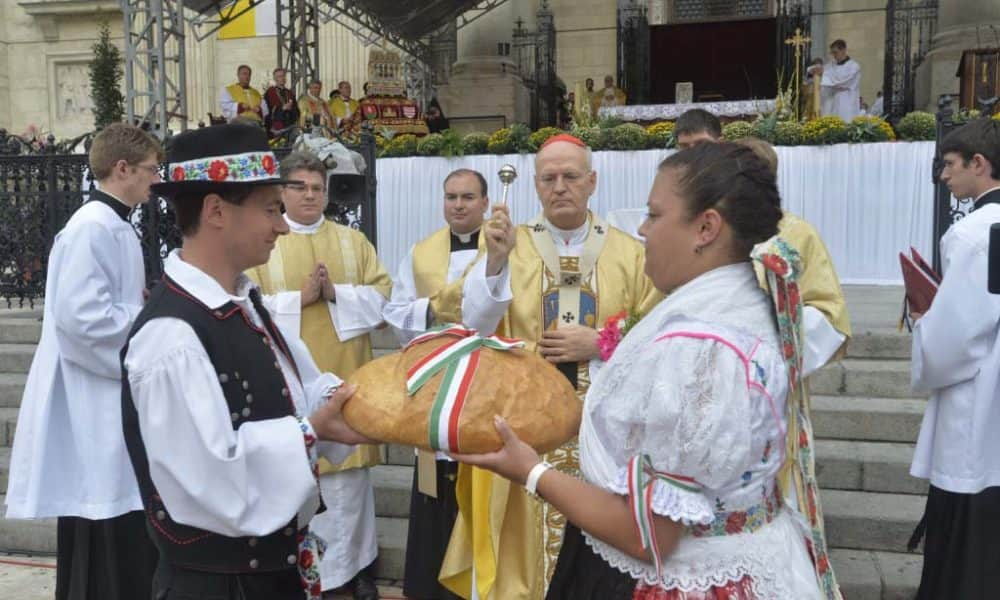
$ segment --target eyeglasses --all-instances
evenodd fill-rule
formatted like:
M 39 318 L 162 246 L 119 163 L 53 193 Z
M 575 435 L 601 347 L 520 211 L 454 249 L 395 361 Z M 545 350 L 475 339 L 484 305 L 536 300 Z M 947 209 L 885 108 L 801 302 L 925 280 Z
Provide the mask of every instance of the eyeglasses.
M 550 187 L 554 185 L 559 177 L 561 176 L 566 185 L 574 185 L 582 181 L 586 174 L 574 171 L 568 171 L 561 174 L 545 174 L 537 177 L 539 184 L 545 187 Z
M 307 190 L 317 194 L 321 194 L 325 193 L 325 186 L 320 185 L 316 185 L 308 186 L 301 184 L 286 184 L 284 187 L 291 190 L 302 193 L 306 192 Z
M 160 169 L 159 165 L 150 165 L 134 164 L 129 165 L 135 168 L 143 169 L 154 175 L 160 175 Z

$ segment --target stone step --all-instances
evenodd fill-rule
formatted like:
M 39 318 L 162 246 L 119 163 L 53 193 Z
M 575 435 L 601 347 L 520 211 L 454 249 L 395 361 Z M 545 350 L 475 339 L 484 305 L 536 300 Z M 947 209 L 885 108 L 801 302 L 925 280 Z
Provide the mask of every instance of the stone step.
M 0 373 L 0 408 L 15 408 L 20 406 L 27 377 L 27 374 L 21 373 Z
M 0 448 L 6 448 L 12 445 L 15 430 L 18 416 L 18 408 L 8 408 L 0 408 Z
M 32 318 L 0 317 L 0 343 L 21 344 L 38 344 L 41 334 L 41 323 L 38 319 Z
M 383 579 L 400 580 L 404 579 L 406 543 L 408 524 L 408 520 L 404 518 L 396 518 L 376 517 L 377 540 L 379 548 L 379 555 L 376 570 L 376 576 Z
M 56 519 L 42 519 L 34 520 L 8 519 L 0 517 L 0 552 L 36 555 L 54 555 L 56 551 Z M 0 494 L 0 514 L 6 511 L 5 502 L 5 494 Z
M 920 397 L 912 391 L 910 384 L 910 364 L 909 360 L 889 359 L 870 359 L 848 358 L 829 365 L 810 376 L 809 381 L 810 389 L 813 394 L 824 395 L 867 396 L 904 398 Z
M 28 372 L 36 346 L 29 344 L 18 344 L 0 343 L 0 373 L 18 373 L 23 374 Z
M 894 329 L 871 329 L 863 331 L 855 331 L 847 347 L 847 358 L 878 359 L 898 359 L 909 360 L 911 356 L 911 345 L 912 337 L 910 333 L 905 331 L 900 332 Z
M 371 479 L 374 490 L 375 508 L 375 514 L 380 517 L 386 517 L 407 519 L 409 515 L 411 490 L 413 474 L 413 467 L 390 465 L 379 465 L 371 468 Z
M 822 489 L 831 489 L 910 494 L 927 494 L 927 481 L 908 475 L 914 449 L 914 444 L 883 442 L 868 442 L 845 440 L 821 440 L 816 441 L 816 458 L 817 478 Z
M 811 399 L 813 425 L 815 434 L 818 439 L 858 440 L 880 442 L 903 442 L 912 443 L 916 441 L 926 403 L 924 399 L 834 396 L 814 395 Z
M 833 549 L 830 553 L 833 566 L 844 598 L 852 600 L 910 600 L 915 597 L 920 578 L 923 559 L 922 555 L 905 553 Z
M 823 490 L 821 495 L 828 541 L 832 548 L 897 552 L 906 552 L 906 545 L 915 527 L 922 517 L 926 501 L 922 496 L 903 494 L 891 494 L 855 491 Z

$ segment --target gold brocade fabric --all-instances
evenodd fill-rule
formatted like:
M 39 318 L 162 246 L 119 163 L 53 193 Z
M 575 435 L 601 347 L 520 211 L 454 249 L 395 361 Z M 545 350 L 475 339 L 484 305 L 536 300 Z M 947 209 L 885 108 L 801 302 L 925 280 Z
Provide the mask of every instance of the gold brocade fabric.
M 233 100 L 246 106 L 252 109 L 260 108 L 262 101 L 262 96 L 257 90 L 251 87 L 247 88 L 243 88 L 240 84 L 236 83 L 230 85 L 226 88 Z M 252 119 L 258 121 L 262 121 L 262 116 L 253 110 L 241 112 L 236 116 Z
M 388 297 L 391 289 L 391 280 L 382 265 L 378 262 L 374 248 L 361 232 L 331 222 L 326 220 L 314 234 L 290 233 L 280 237 L 268 263 L 252 269 L 246 274 L 261 286 L 264 295 L 285 291 L 297 291 L 318 262 L 324 262 L 334 285 L 348 283 L 376 287 L 382 295 Z M 342 342 L 337 337 L 326 302 L 322 300 L 302 309 L 300 334 L 320 370 L 332 372 L 342 379 L 346 379 L 358 368 L 372 359 L 370 335 L 364 335 Z M 382 460 L 380 446 L 362 445 L 343 462 L 335 466 L 320 458 L 320 473 L 326 473 L 379 464 Z M 351 268 L 343 263 L 342 236 L 351 247 L 355 264 Z M 284 281 L 275 281 L 274 273 L 280 274 Z M 349 280 L 348 276 L 352 271 L 356 280 Z
M 529 495 L 524 489 L 490 473 L 461 464 L 456 491 L 460 511 L 440 574 L 441 583 L 463 598 L 471 598 L 472 568 L 474 562 L 479 597 L 483 600 L 503 600 L 519 598 L 543 598 L 561 546 L 565 517 Z M 612 227 L 591 277 L 581 287 L 581 322 L 597 328 L 609 317 L 623 310 L 633 314 L 646 314 L 662 297 L 644 274 L 644 250 L 638 241 Z M 515 248 L 509 259 L 513 300 L 498 329 L 498 334 L 523 339 L 528 350 L 535 351 L 543 330 L 555 328 L 558 315 L 556 277 L 546 269 L 527 226 L 519 226 Z M 561 470 L 575 474 L 579 472 L 579 457 L 575 441 L 545 456 L 547 460 Z M 578 392 L 582 398 L 589 384 L 588 363 L 579 363 Z
M 413 250 L 413 260 L 412 269 L 417 296 L 421 298 L 428 298 L 435 322 L 439 324 L 462 322 L 461 307 L 464 276 L 450 283 L 446 282 L 448 272 L 451 250 L 451 232 L 449 227 L 444 227 L 416 244 Z M 479 253 L 475 259 L 469 263 L 466 274 L 485 251 L 485 235 L 479 235 Z
M 330 112 L 327 102 L 304 93 L 298 100 L 300 115 L 298 125 L 301 127 L 307 127 L 313 125 L 313 115 L 319 115 L 320 124 L 330 128 L 334 128 L 336 124 Z

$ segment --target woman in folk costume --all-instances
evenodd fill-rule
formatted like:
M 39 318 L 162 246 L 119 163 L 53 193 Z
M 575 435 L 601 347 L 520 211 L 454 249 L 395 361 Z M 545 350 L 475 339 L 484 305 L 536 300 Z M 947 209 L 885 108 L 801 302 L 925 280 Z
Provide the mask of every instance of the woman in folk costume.
M 811 463 L 812 434 L 798 397 L 801 356 L 798 329 L 801 307 L 795 282 L 796 256 L 779 238 L 754 252 L 767 269 L 772 298 L 760 289 L 749 257 L 752 247 L 774 235 L 782 213 L 775 180 L 765 164 L 747 148 L 724 144 L 702 144 L 672 156 L 662 162 L 649 197 L 649 215 L 639 232 L 647 239 L 646 272 L 660 291 L 670 294 L 626 334 L 594 381 L 586 398 L 579 440 L 583 481 L 550 468 L 498 417 L 497 428 L 506 445 L 497 453 L 457 458 L 496 471 L 557 507 L 570 521 L 548 598 L 582 600 L 837 599 L 841 597 L 829 563 Z M 809 509 L 805 516 L 785 505 L 777 477 L 784 462 L 793 460 Z

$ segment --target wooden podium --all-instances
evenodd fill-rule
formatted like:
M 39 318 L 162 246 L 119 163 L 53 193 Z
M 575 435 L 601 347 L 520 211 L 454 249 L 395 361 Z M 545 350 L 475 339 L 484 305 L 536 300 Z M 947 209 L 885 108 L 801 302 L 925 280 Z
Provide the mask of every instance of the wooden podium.
M 965 109 L 979 108 L 979 100 L 984 100 L 1000 96 L 1000 48 L 974 49 L 963 52 L 956 75 L 960 78 L 960 108 Z M 999 102 L 996 108 L 1000 108 Z

